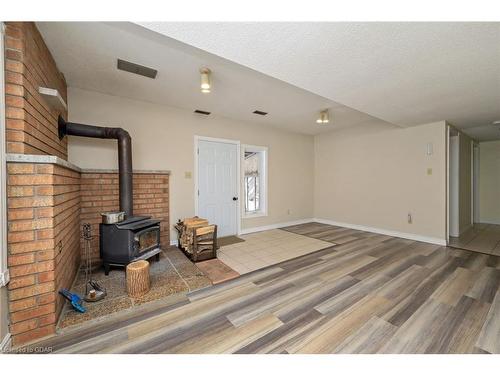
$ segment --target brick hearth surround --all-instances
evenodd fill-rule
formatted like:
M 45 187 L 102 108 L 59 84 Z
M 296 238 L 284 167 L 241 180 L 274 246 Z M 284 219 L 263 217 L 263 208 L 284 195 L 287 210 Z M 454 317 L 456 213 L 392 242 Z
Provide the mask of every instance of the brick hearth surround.
M 67 89 L 65 79 L 58 69 L 51 55 L 34 23 L 28 22 L 7 22 L 5 33 L 5 59 L 6 127 L 7 153 L 54 155 L 67 160 L 67 139 L 59 141 L 57 129 L 57 117 L 59 113 L 53 110 L 43 99 L 37 91 L 40 86 L 57 89 L 62 97 L 67 101 Z M 62 113 L 63 117 L 67 118 L 67 113 Z
M 118 184 L 118 174 L 114 171 L 82 171 L 81 176 L 81 223 L 91 223 L 93 238 L 91 244 L 91 253 L 94 261 L 99 261 L 99 224 L 101 220 L 100 212 L 117 211 L 119 207 Z M 133 176 L 133 183 L 134 215 L 151 216 L 160 220 L 161 236 L 161 243 L 163 248 L 169 247 L 169 172 L 156 171 L 146 172 L 135 172 Z M 84 249 L 84 244 L 82 239 L 82 257 Z
M 57 89 L 66 101 L 66 84 L 41 36 L 33 23 L 17 22 L 7 22 L 5 43 L 6 119 L 8 190 L 8 258 L 10 281 L 8 285 L 9 297 L 10 331 L 13 345 L 18 346 L 54 333 L 64 300 L 57 292 L 61 288 L 70 288 L 80 264 L 84 246 L 81 240 L 81 227 L 84 222 L 92 222 L 94 238 L 92 252 L 96 260 L 98 256 L 98 223 L 100 219 L 100 212 L 118 209 L 118 177 L 116 171 L 83 171 L 67 162 L 67 139 L 59 140 L 57 132 L 57 118 L 59 113 L 51 108 L 38 93 L 39 86 Z M 149 172 L 135 172 L 133 178 L 135 214 L 153 216 L 161 219 L 163 247 L 169 245 L 169 177 L 168 172 L 153 171 Z M 62 113 L 63 118 L 67 118 L 67 113 Z
M 79 248 L 78 230 L 79 210 L 79 175 L 67 169 L 48 164 L 28 164 L 8 163 L 8 262 L 11 279 L 8 287 L 9 295 L 10 331 L 14 347 L 55 332 L 55 323 L 62 306 L 62 299 L 55 294 L 58 287 L 70 285 L 78 266 Z M 65 81 L 34 23 L 28 22 L 7 22 L 5 33 L 6 150 L 11 154 L 54 155 L 67 160 L 67 140 L 59 141 L 57 129 L 57 118 L 59 114 L 38 93 L 39 86 L 57 89 L 65 101 L 67 93 Z M 61 116 L 68 117 L 65 111 Z
M 10 330 L 15 346 L 54 333 L 56 321 L 62 308 L 64 300 L 56 293 L 61 287 L 70 287 L 80 263 L 79 224 L 80 200 L 80 173 L 66 168 L 52 164 L 9 163 L 7 164 L 8 174 L 8 262 L 11 279 L 8 285 L 9 292 Z

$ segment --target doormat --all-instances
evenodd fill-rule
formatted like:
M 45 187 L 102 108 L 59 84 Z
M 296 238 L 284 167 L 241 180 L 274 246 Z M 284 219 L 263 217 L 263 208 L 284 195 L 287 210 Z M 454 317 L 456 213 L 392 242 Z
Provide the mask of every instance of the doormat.
M 196 265 L 206 276 L 214 285 L 236 278 L 241 275 L 235 271 L 224 263 L 218 259 L 212 259 L 206 261 L 198 262 Z
M 245 242 L 245 240 L 240 238 L 236 236 L 225 236 L 227 237 L 222 237 L 217 239 L 217 243 L 219 247 L 221 247 L 230 245 L 242 242 Z

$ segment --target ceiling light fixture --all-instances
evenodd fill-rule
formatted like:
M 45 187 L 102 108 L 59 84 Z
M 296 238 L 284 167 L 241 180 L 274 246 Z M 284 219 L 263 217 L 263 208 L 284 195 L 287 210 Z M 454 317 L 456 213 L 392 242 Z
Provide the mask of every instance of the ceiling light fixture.
M 202 68 L 200 69 L 201 79 L 201 92 L 204 93 L 210 93 L 211 91 L 211 73 L 210 69 L 206 68 Z
M 317 120 L 315 121 L 319 124 L 324 124 L 329 123 L 329 112 L 326 108 L 326 110 L 321 111 Z

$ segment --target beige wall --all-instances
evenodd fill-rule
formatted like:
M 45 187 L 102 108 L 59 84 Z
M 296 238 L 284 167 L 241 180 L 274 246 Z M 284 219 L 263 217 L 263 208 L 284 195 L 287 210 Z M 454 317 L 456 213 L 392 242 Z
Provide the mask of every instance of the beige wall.
M 356 128 L 334 131 L 328 134 L 315 137 L 315 198 L 314 207 L 315 217 L 344 223 L 381 229 L 442 240 L 446 239 L 446 125 L 443 121 L 435 123 L 407 128 L 360 126 Z M 433 144 L 433 154 L 428 156 L 426 152 L 429 141 Z M 413 223 L 409 224 L 407 218 L 408 213 L 412 213 Z M 432 168 L 432 175 L 427 174 L 427 168 Z
M 479 176 L 480 206 L 480 221 L 486 223 L 493 223 L 500 224 L 500 141 L 492 141 L 490 142 L 482 142 L 480 145 L 480 172 Z
M 463 133 L 460 133 L 459 140 L 459 233 L 461 234 L 471 227 L 472 221 L 472 195 L 472 183 L 471 178 L 472 170 L 471 166 L 472 156 L 472 139 Z
M 171 225 L 180 218 L 194 215 L 194 178 L 185 178 L 185 172 L 194 172 L 194 135 L 240 140 L 242 144 L 265 146 L 269 147 L 268 164 L 268 216 L 242 220 L 242 228 L 258 227 L 312 217 L 313 211 L 313 163 L 314 141 L 312 136 L 301 135 L 283 131 L 267 126 L 240 122 L 214 116 L 202 117 L 185 110 L 73 88 L 68 88 L 69 121 L 105 126 L 122 127 L 130 132 L 133 142 L 133 157 L 134 169 L 154 169 L 171 170 L 170 189 L 170 205 Z M 83 168 L 116 168 L 117 164 L 116 142 L 109 140 L 89 139 L 73 137 L 69 140 L 69 161 Z M 175 232 L 171 231 L 172 238 L 176 238 Z

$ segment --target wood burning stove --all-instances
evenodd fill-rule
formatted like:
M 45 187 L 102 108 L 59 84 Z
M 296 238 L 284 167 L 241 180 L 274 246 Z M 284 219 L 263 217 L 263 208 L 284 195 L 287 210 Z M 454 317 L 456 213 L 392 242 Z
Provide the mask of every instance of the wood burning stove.
M 109 275 L 110 266 L 114 265 L 119 266 L 123 266 L 137 260 L 144 260 L 156 256 L 158 260 L 161 251 L 160 244 L 160 220 L 151 219 L 151 217 L 135 216 L 114 224 L 100 224 L 100 254 L 104 264 L 105 274 Z
M 111 265 L 125 266 L 133 261 L 146 259 L 155 256 L 159 259 L 160 247 L 160 220 L 151 219 L 151 217 L 133 216 L 132 173 L 132 151 L 131 138 L 128 132 L 121 128 L 101 127 L 90 125 L 66 122 L 60 115 L 58 120 L 59 128 L 59 135 L 61 139 L 67 135 L 109 139 L 116 139 L 118 144 L 119 184 L 119 200 L 120 210 L 125 213 L 126 219 L 120 222 L 112 224 L 100 223 L 100 253 L 107 276 Z

